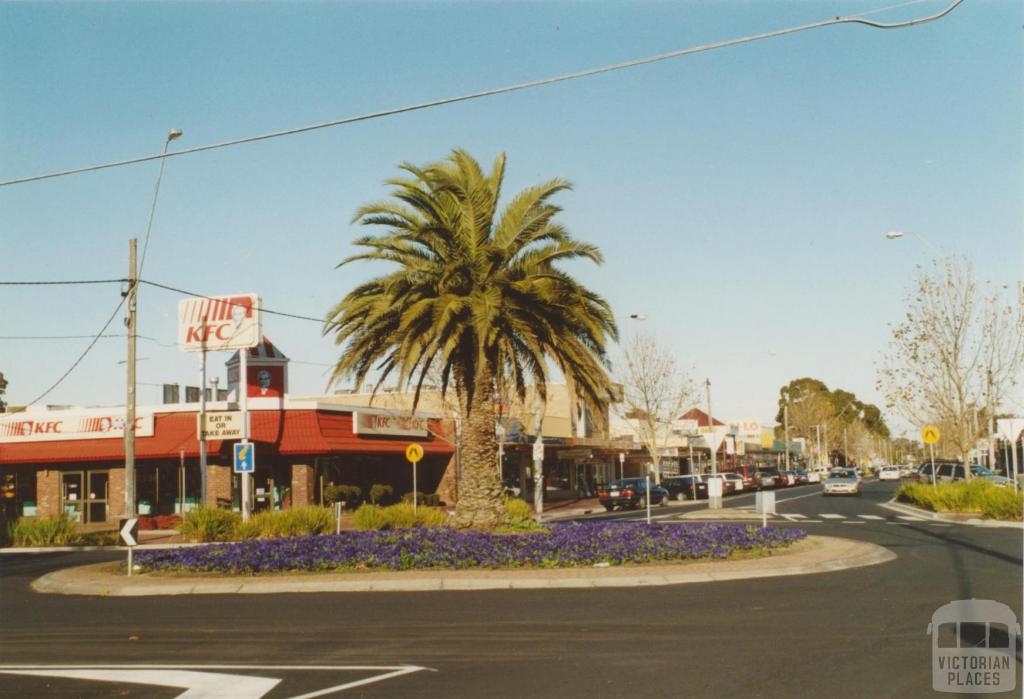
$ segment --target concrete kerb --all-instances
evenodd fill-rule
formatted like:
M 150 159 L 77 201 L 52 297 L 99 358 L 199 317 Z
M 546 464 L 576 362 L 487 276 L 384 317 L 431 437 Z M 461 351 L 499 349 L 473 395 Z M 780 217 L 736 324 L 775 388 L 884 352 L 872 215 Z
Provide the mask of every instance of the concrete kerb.
M 616 567 L 524 570 L 428 571 L 294 574 L 267 576 L 157 576 L 143 574 L 129 577 L 111 572 L 109 562 L 54 571 L 34 581 L 31 587 L 39 593 L 108 596 L 154 596 L 196 594 L 265 594 L 310 592 L 457 591 L 509 589 L 577 589 L 584 588 L 658 586 L 823 573 L 884 563 L 897 558 L 893 552 L 876 544 L 833 537 L 812 536 L 783 551 L 766 557 L 726 561 L 697 561 L 674 564 Z
M 1024 523 L 995 520 L 988 520 L 975 517 L 958 516 L 945 513 L 938 513 L 898 502 L 893 499 L 879 506 L 892 511 L 923 518 L 939 522 L 986 528 L 1007 528 L 1024 529 Z

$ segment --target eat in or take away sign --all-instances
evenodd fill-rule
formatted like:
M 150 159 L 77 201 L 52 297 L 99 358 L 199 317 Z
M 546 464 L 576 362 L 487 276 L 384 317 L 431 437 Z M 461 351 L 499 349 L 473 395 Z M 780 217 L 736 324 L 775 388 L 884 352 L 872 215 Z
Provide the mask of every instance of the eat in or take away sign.
M 260 299 L 256 294 L 242 294 L 230 296 L 202 297 L 179 301 L 178 344 L 185 351 L 205 351 L 249 348 L 257 345 L 262 338 Z

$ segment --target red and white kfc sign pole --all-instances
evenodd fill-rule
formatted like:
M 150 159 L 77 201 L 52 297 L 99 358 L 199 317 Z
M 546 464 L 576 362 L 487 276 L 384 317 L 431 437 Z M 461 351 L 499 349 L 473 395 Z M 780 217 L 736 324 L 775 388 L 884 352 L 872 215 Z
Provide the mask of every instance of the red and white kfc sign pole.
M 239 404 L 242 415 L 242 443 L 249 442 L 249 419 L 247 405 L 248 382 L 247 361 L 248 349 L 257 345 L 262 339 L 260 300 L 257 294 L 237 294 L 226 296 L 190 298 L 179 302 L 178 332 L 179 344 L 184 351 L 197 351 L 202 353 L 201 366 L 202 384 L 200 397 L 205 409 L 205 353 L 209 351 L 237 349 L 240 357 Z M 247 520 L 252 507 L 252 483 L 250 473 L 241 473 L 241 507 L 243 520 Z M 200 425 L 205 428 L 205 420 L 201 416 Z M 205 451 L 205 445 L 201 443 L 201 451 Z M 205 471 L 202 479 L 205 484 Z

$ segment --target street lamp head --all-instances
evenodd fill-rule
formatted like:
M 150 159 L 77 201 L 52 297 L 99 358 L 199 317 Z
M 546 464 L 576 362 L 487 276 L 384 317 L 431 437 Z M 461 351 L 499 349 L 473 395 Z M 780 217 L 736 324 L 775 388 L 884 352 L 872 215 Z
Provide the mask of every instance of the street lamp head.
M 637 314 L 632 314 L 629 316 L 631 319 L 638 320 L 645 320 L 649 317 L 645 314 L 641 313 L 635 313 Z
M 885 237 L 890 240 L 898 239 L 902 237 L 906 234 L 901 231 L 890 231 L 885 233 Z
M 183 135 L 183 131 L 180 129 L 173 129 L 168 132 L 167 138 L 167 142 L 175 140 Z

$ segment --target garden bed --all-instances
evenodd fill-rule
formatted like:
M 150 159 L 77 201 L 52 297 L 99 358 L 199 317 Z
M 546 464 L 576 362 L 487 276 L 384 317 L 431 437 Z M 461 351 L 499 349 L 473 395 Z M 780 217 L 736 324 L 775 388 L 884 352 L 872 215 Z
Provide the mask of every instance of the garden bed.
M 928 483 L 910 483 L 902 485 L 896 492 L 896 499 L 901 502 L 909 503 L 933 512 L 971 515 L 987 519 L 1007 521 L 1021 521 L 1024 508 L 1024 493 L 1014 492 L 1012 488 L 996 486 L 982 479 L 978 478 L 968 482 L 940 483 L 936 485 Z
M 772 552 L 806 536 L 804 531 L 717 524 L 650 524 L 632 522 L 554 523 L 548 531 L 513 534 L 499 534 L 439 527 L 371 531 L 218 544 L 168 550 L 136 552 L 135 563 L 147 572 L 232 573 L 262 573 L 378 570 L 544 568 L 577 567 L 727 558 L 731 556 Z

